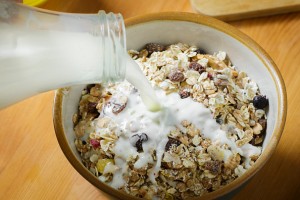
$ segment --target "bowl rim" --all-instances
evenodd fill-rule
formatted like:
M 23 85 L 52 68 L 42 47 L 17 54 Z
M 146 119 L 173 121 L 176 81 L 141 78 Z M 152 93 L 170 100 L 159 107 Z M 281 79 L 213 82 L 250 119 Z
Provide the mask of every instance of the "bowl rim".
M 205 16 L 200 14 L 184 12 L 160 12 L 158 13 L 147 14 L 126 19 L 125 22 L 126 29 L 133 26 L 149 22 L 165 20 L 172 21 L 177 21 L 192 22 L 210 27 L 220 31 L 234 38 L 246 46 L 257 56 L 268 70 L 274 81 L 278 95 L 278 121 L 269 142 L 264 150 L 264 152 L 258 159 L 252 167 L 247 170 L 244 174 L 225 186 L 217 190 L 199 197 L 190 199 L 215 199 L 231 192 L 241 186 L 257 173 L 265 164 L 270 158 L 274 152 L 282 134 L 286 120 L 287 110 L 287 97 L 285 85 L 282 77 L 278 68 L 274 62 L 262 47 L 261 47 L 253 40 L 248 36 L 240 31 L 236 28 L 226 23 L 211 17 Z M 81 162 L 77 160 L 70 147 L 64 134 L 62 110 L 62 104 L 64 96 L 64 89 L 58 89 L 55 94 L 53 113 L 53 119 L 56 136 L 60 146 L 63 152 L 69 161 L 73 166 L 82 176 L 99 189 L 109 194 L 122 199 L 139 199 L 132 196 L 112 188 L 106 184 L 101 182 L 86 169 Z

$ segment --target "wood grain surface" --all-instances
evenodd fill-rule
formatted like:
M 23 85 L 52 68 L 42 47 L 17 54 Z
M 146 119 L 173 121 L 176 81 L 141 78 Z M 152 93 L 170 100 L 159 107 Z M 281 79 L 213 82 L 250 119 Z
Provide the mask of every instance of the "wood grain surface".
M 62 153 L 55 136 L 52 120 L 52 108 L 54 92 L 48 92 L 31 98 L 15 105 L 0 111 L 0 199 L 8 200 L 31 199 L 54 199 L 91 200 L 96 199 L 107 200 L 111 198 L 97 189 L 79 175 L 72 167 Z M 238 200 L 267 199 L 265 200 L 300 199 L 300 134 L 298 129 L 300 125 L 300 76 L 300 12 L 232 22 L 230 23 L 254 39 L 268 52 L 280 69 L 286 84 L 288 96 L 288 114 L 285 129 L 277 150 L 270 160 L 245 188 L 240 191 L 233 199 Z M 101 9 L 114 12 L 121 12 L 125 18 L 141 14 L 163 11 L 184 11 L 193 12 L 189 0 L 145 0 L 141 1 L 131 0 L 74 0 L 70 1 L 54 0 L 49 0 L 42 7 L 47 9 L 70 12 L 94 13 Z
M 256 16 L 265 16 L 274 14 L 294 12 L 295 11 L 300 11 L 300 0 L 242 0 L 244 1 L 238 0 L 190 0 L 192 5 L 197 12 L 201 13 L 227 21 L 232 20 L 248 18 Z

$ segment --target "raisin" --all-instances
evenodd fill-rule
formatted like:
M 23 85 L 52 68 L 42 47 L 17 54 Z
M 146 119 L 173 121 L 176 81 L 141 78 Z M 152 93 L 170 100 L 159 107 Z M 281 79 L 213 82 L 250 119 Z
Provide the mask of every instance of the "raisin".
M 142 142 L 143 144 L 142 140 L 138 140 L 135 145 L 135 147 L 136 147 L 138 152 L 143 152 Z
M 169 163 L 165 162 L 161 162 L 161 167 L 165 169 L 171 169 L 172 167 Z
M 261 109 L 265 108 L 268 104 L 268 98 L 267 100 L 266 96 L 262 95 L 256 95 L 253 99 L 253 104 L 255 108 L 260 109 Z
M 198 49 L 194 51 L 198 54 L 207 54 L 205 50 L 201 48 L 198 48 Z
M 263 141 L 264 137 L 260 135 L 254 135 L 251 141 L 250 140 L 250 144 L 252 144 L 254 146 L 261 146 L 261 144 Z
M 180 145 L 181 143 L 179 140 L 172 138 L 169 137 L 169 139 L 165 147 L 165 151 L 168 151 L 174 144 L 176 147 Z
M 185 78 L 183 73 L 179 71 L 172 71 L 168 76 L 169 79 L 174 82 L 180 82 L 184 81 Z
M 98 103 L 96 102 L 88 102 L 87 107 L 88 114 L 89 113 L 93 113 L 94 114 L 98 113 L 98 111 L 96 107 Z
M 181 90 L 180 92 L 179 90 L 179 94 L 181 98 L 181 99 L 188 98 L 190 96 L 190 92 L 185 90 Z
M 190 62 L 189 67 L 189 68 L 199 72 L 200 74 L 206 71 L 204 67 L 200 64 L 197 62 Z
M 217 123 L 221 125 L 223 124 L 223 120 L 219 117 L 217 117 L 216 120 Z
M 126 106 L 126 104 L 121 104 L 123 105 L 118 104 L 114 104 L 113 109 L 112 107 L 112 112 L 115 114 L 117 114 L 124 110 L 124 109 Z
M 82 143 L 84 145 L 86 145 L 87 144 L 85 140 L 83 140 Z
M 165 48 L 163 45 L 155 43 L 149 43 L 145 45 L 145 49 L 148 51 L 148 55 L 150 55 L 154 52 L 160 52 L 164 50 Z
M 87 85 L 86 89 L 89 94 L 91 89 L 91 88 L 95 86 L 95 84 L 91 84 Z
M 205 163 L 205 169 L 209 170 L 211 173 L 215 175 L 220 173 L 221 171 L 221 163 L 218 161 L 209 161 Z
M 262 127 L 263 130 L 265 130 L 267 125 L 267 120 L 265 119 L 259 119 L 258 122 Z
M 142 133 L 141 135 L 136 134 L 131 137 L 130 139 L 130 143 L 135 147 L 136 147 L 138 152 L 143 152 L 143 148 L 142 146 L 143 142 L 144 142 L 148 141 L 148 137 L 146 133 Z

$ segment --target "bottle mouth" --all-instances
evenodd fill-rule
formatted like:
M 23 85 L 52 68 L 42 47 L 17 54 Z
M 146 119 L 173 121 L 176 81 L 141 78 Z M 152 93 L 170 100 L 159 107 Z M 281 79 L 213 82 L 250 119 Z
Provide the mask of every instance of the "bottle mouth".
M 103 69 L 102 73 L 102 82 L 113 82 L 120 81 L 125 79 L 126 69 L 126 62 L 124 61 L 126 52 L 126 34 L 124 22 L 122 15 L 120 14 L 109 13 L 107 14 L 103 11 L 98 11 L 99 21 L 99 25 L 100 25 L 99 29 L 101 36 L 101 40 L 102 54 L 102 58 L 101 68 Z

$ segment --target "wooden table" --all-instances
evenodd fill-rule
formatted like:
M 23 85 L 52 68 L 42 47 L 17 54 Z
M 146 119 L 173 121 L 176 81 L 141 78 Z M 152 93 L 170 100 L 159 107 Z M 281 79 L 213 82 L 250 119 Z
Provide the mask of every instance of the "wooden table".
M 75 199 L 111 199 L 106 195 L 98 190 L 78 174 L 72 167 L 62 153 L 55 136 L 52 121 L 52 107 L 54 92 L 49 92 L 31 98 L 8 108 L 0 111 L 0 199 Z M 288 114 L 285 129 L 277 150 L 271 159 L 241 192 L 234 197 L 234 199 L 299 199 L 300 191 L 300 134 L 298 129 L 300 125 L 300 77 L 300 13 L 294 13 L 232 22 L 230 23 L 254 39 L 269 53 L 279 67 L 286 84 L 288 95 Z M 49 0 L 41 7 L 53 10 L 72 12 L 94 13 L 102 9 L 115 12 L 121 12 L 125 18 L 141 14 L 162 11 L 184 11 L 193 12 L 188 0 L 168 0 L 164 1 L 154 0 L 145 0 L 141 1 L 131 0 L 75 0 L 69 1 Z

